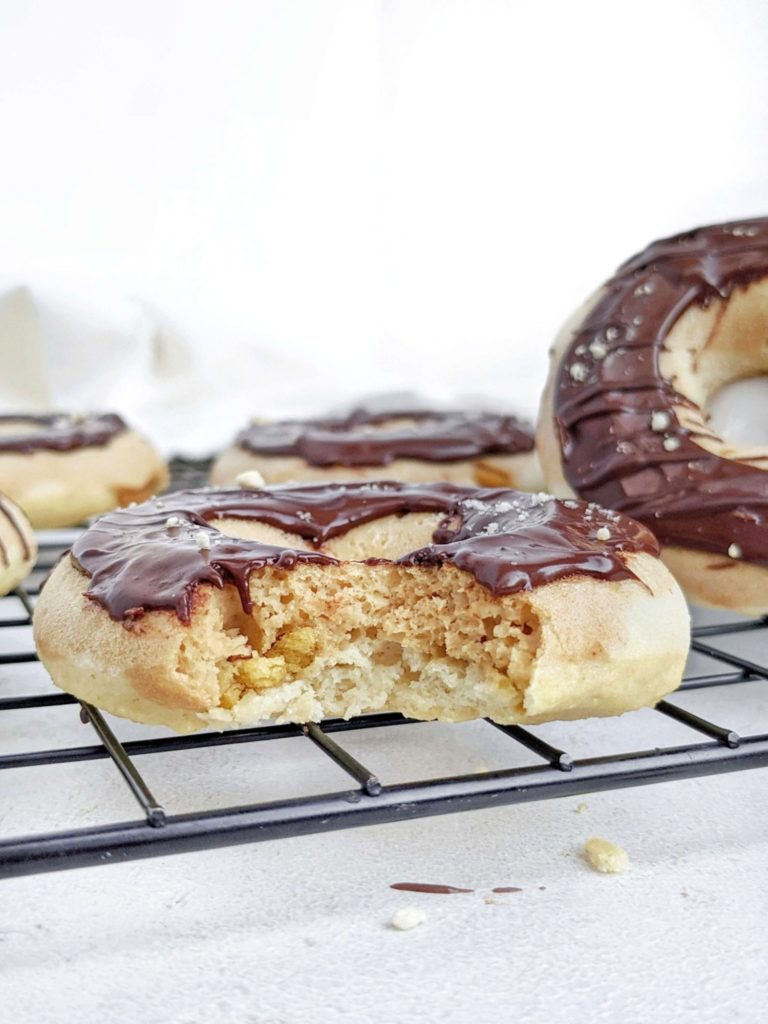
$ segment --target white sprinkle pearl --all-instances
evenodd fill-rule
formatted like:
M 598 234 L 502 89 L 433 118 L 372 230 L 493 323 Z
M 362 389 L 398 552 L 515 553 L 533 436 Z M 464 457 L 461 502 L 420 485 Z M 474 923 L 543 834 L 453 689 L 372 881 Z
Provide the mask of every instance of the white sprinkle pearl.
M 672 436 L 666 437 L 663 441 L 663 446 L 666 451 L 671 452 L 676 450 L 680 448 L 681 442 L 679 438 Z
M 758 233 L 758 228 L 755 226 L 737 226 L 732 229 L 732 235 L 738 237 L 755 237 Z
M 252 470 L 243 472 L 237 476 L 236 481 L 237 485 L 244 489 L 261 490 L 265 485 L 265 481 L 261 473 L 256 470 Z
M 634 293 L 636 296 L 649 295 L 653 293 L 655 287 L 652 281 L 646 281 L 635 288 Z
M 586 380 L 588 373 L 587 367 L 584 363 L 576 362 L 570 366 L 569 371 L 570 375 L 575 382 L 583 382 Z
M 609 326 L 606 330 L 605 334 L 607 339 L 610 341 L 615 341 L 620 335 L 620 329 L 614 326 Z
M 209 551 L 211 547 L 211 542 L 210 535 L 203 531 L 198 531 L 195 536 L 195 540 L 198 547 L 201 551 Z
M 589 347 L 589 351 L 596 360 L 602 360 L 608 354 L 608 350 L 605 344 L 598 340 L 594 340 Z
M 640 326 L 643 322 L 643 317 L 640 315 L 636 315 L 632 320 L 632 324 L 635 326 Z
M 653 411 L 651 415 L 651 429 L 656 432 L 662 432 L 670 426 L 671 418 L 667 412 L 663 411 Z
M 742 557 L 742 550 L 740 546 L 736 543 L 732 543 L 729 547 L 727 552 L 729 557 L 733 559 L 738 559 Z
M 183 524 L 182 520 L 179 516 L 172 515 L 167 518 L 165 526 L 167 530 L 175 530 L 180 528 Z
M 606 526 L 602 526 L 597 530 L 596 535 L 597 540 L 601 541 L 605 541 L 609 540 L 611 535 L 609 530 Z

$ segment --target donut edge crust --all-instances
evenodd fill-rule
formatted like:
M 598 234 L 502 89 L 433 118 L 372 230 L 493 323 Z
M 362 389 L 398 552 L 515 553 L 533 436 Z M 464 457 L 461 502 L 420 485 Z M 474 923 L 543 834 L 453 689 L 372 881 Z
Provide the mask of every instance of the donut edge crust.
M 446 462 L 399 458 L 384 466 L 337 466 L 323 467 L 313 466 L 297 456 L 273 456 L 259 455 L 237 446 L 231 446 L 223 451 L 216 459 L 211 471 L 211 483 L 215 486 L 231 486 L 242 472 L 257 470 L 268 485 L 292 482 L 370 480 L 391 480 L 416 483 L 449 482 L 467 486 L 510 487 L 525 491 L 535 492 L 543 489 L 544 478 L 535 449 L 511 455 L 493 454 L 480 456 L 474 459 Z

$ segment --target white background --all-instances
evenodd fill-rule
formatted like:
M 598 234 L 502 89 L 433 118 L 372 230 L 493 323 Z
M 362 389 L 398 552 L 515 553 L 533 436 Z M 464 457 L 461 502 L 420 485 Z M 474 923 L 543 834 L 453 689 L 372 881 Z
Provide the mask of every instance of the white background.
M 747 216 L 768 210 L 767 92 L 768 5 L 746 0 L 650 0 L 646 3 L 401 0 L 134 0 L 130 3 L 5 0 L 0 5 L 0 282 L 26 286 L 12 316 L 0 302 L 0 346 L 11 369 L 0 389 L 3 404 L 118 405 L 175 446 L 223 442 L 246 415 L 313 410 L 360 391 L 410 386 L 438 396 L 486 392 L 534 413 L 544 375 L 547 347 L 561 320 L 625 257 L 656 237 L 706 221 Z

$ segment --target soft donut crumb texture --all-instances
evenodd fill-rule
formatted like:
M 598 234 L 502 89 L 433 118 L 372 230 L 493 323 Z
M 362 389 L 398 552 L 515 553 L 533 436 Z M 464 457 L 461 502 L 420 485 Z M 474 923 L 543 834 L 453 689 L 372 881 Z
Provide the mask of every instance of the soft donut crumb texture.
M 584 857 L 589 866 L 599 873 L 606 874 L 617 874 L 626 872 L 630 865 L 629 855 L 625 849 L 607 840 L 597 837 L 591 837 L 584 846 Z
M 424 513 L 385 518 L 351 529 L 323 549 L 344 561 L 327 565 L 300 563 L 291 569 L 269 566 L 250 575 L 251 614 L 245 613 L 235 587 L 198 587 L 189 624 L 182 623 L 173 611 L 149 611 L 126 627 L 85 595 L 89 579 L 66 557 L 55 569 L 37 601 L 34 624 L 38 652 L 56 685 L 119 716 L 184 732 L 247 726 L 266 719 L 299 723 L 389 711 L 424 720 L 462 721 L 485 716 L 502 723 L 528 723 L 616 714 L 656 702 L 679 684 L 688 648 L 688 615 L 681 592 L 659 559 L 644 553 L 626 555 L 628 565 L 639 580 L 610 581 L 576 577 L 499 598 L 451 563 L 439 567 L 369 564 L 348 559 L 393 558 L 426 542 L 440 517 Z M 275 544 L 301 546 L 300 538 L 252 521 L 218 521 L 223 532 L 260 538 Z

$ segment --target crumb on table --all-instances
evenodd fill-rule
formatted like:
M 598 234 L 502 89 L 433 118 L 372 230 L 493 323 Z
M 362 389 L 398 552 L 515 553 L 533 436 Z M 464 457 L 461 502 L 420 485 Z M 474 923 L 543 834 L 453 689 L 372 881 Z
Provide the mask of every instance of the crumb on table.
M 406 907 L 398 910 L 394 913 L 391 919 L 391 925 L 394 929 L 403 931 L 412 929 L 422 924 L 426 919 L 426 914 L 422 909 L 415 907 Z
M 595 871 L 608 874 L 623 873 L 628 869 L 630 861 L 627 851 L 621 847 L 607 840 L 597 837 L 591 837 L 584 846 L 584 855 L 587 862 Z

